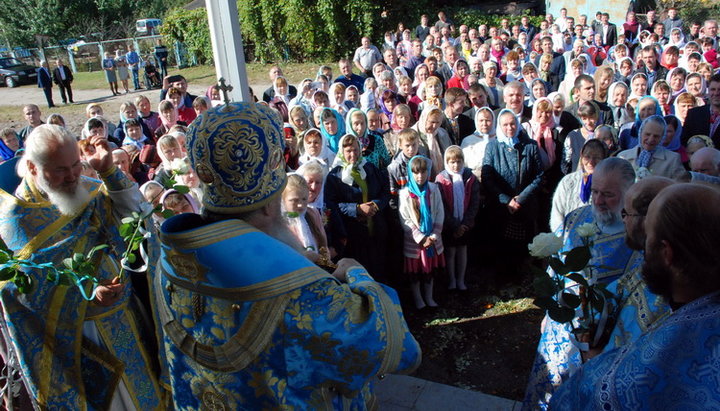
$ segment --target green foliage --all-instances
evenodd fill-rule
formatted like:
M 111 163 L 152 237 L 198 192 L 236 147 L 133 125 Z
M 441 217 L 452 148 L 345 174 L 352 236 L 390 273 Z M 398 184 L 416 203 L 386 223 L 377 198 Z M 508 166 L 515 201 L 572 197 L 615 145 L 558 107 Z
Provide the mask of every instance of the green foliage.
M 193 10 L 176 9 L 171 11 L 166 15 L 160 28 L 161 33 L 172 41 L 178 41 L 184 43 L 189 54 L 195 57 L 200 64 L 211 63 L 213 56 L 209 28 L 207 11 L 204 7 Z
M 250 54 L 260 61 L 336 59 L 347 54 L 355 45 L 359 45 L 361 36 L 372 36 L 374 32 L 374 24 L 381 8 L 372 0 L 259 0 L 254 2 L 239 1 L 238 6 L 242 32 Z
M 477 9 L 467 8 L 460 8 L 458 9 L 450 10 L 449 14 L 457 27 L 463 24 L 476 28 L 482 24 L 486 24 L 490 26 L 500 27 L 502 18 L 508 18 L 511 26 L 515 24 L 520 24 L 521 15 L 514 15 L 510 16 L 506 15 L 490 14 Z M 544 18 L 544 16 L 533 16 L 527 10 L 522 14 L 528 16 L 530 23 L 537 27 Z

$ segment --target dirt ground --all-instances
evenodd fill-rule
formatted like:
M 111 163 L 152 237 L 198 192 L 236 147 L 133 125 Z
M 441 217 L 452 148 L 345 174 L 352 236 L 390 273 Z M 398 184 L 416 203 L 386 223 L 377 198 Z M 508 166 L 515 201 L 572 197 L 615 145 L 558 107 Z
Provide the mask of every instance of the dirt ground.
M 492 269 L 481 262 L 482 254 L 471 247 L 468 251 L 469 263 L 467 274 L 468 291 L 447 291 L 447 278 L 436 279 L 434 290 L 438 308 L 428 308 L 418 311 L 414 306 L 406 286 L 395 284 L 402 301 L 406 319 L 413 334 L 420 344 L 423 352 L 422 364 L 412 376 L 515 400 L 522 400 L 540 336 L 540 324 L 544 314 L 532 304 L 533 296 L 529 276 L 521 275 L 513 279 L 500 280 L 493 278 Z

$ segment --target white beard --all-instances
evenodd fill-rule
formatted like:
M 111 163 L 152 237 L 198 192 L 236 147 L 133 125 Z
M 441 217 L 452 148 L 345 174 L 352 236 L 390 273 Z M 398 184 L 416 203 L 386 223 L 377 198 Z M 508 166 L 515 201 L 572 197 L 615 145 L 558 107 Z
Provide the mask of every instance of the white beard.
M 35 182 L 40 190 L 45 193 L 50 203 L 57 207 L 61 214 L 67 216 L 73 216 L 79 214 L 87 205 L 91 197 L 89 192 L 79 181 L 73 193 L 69 193 L 59 190 L 52 189 L 42 173 L 38 173 Z
M 622 221 L 622 217 L 619 212 L 616 212 L 612 210 L 602 211 L 597 210 L 593 205 L 592 211 L 595 221 L 601 225 L 606 226 L 612 226 Z

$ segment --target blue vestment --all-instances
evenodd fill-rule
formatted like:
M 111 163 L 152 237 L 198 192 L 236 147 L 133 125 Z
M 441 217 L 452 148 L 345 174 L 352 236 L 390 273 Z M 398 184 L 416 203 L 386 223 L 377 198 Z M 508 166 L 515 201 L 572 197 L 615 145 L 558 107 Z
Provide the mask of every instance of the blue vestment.
M 642 278 L 642 264 L 644 260 L 644 253 L 636 251 L 631 257 L 627 272 L 617 280 L 608 285 L 607 289 L 619 298 L 619 313 L 608 342 L 603 351 L 608 351 L 635 341 L 653 324 L 670 314 L 670 307 L 665 299 L 650 292 Z
M 685 305 L 664 320 L 652 326 L 650 330 L 634 342 L 605 353 L 589 361 L 558 389 L 552 399 L 551 408 L 561 410 L 699 410 L 720 409 L 720 292 L 715 292 Z
M 557 387 L 582 365 L 581 352 L 571 339 L 571 325 L 556 322 L 546 314 L 541 327 L 542 332 L 538 346 L 536 358 L 530 376 L 523 405 L 525 409 L 546 409 L 550 398 Z M 593 245 L 591 251 L 592 257 L 588 265 L 594 266 L 593 275 L 598 283 L 609 283 L 617 279 L 626 270 L 632 251 L 625 245 L 624 231 L 611 234 L 598 233 L 591 238 Z M 586 206 L 575 210 L 567 216 L 561 232 L 564 242 L 564 251 L 569 251 L 575 247 L 583 245 L 583 241 L 575 229 L 584 223 L 595 223 L 591 206 Z M 566 280 L 566 287 L 575 283 Z
M 7 354 L 18 362 L 28 394 L 36 405 L 43 409 L 62 409 L 79 410 L 107 409 L 120 381 L 124 383 L 136 409 L 161 409 L 161 389 L 151 369 L 152 360 L 142 342 L 136 306 L 129 285 L 117 303 L 109 307 L 102 307 L 84 299 L 76 286 L 58 285 L 46 280 L 46 272 L 28 270 L 35 287 L 29 294 L 21 294 L 13 282 L 0 283 L 0 304 L 2 308 L 2 336 L 8 349 Z M 57 208 L 44 198 L 31 179 L 23 179 L 14 195 L 0 189 L 0 235 L 17 258 L 30 259 L 37 263 L 51 263 L 60 268 L 63 259 L 78 253 L 87 254 L 95 245 L 106 244 L 111 246 L 95 255 L 96 276 L 100 281 L 111 280 L 118 275 L 120 255 L 124 252 L 125 246 L 115 224 L 118 205 L 111 198 L 115 193 L 141 196 L 136 186 L 126 178 L 119 169 L 114 168 L 107 176 L 103 176 L 104 185 L 99 181 L 82 177 L 80 183 L 91 192 L 92 199 L 79 215 L 70 217 L 61 215 Z M 96 335 L 90 337 L 84 332 L 89 326 Z
M 420 364 L 420 348 L 405 324 L 395 291 L 374 281 L 361 266 L 348 269 L 347 284 L 342 284 L 286 245 L 257 230 L 241 220 L 231 219 L 208 224 L 197 215 L 184 214 L 167 220 L 161 228 L 162 252 L 155 290 L 175 408 L 179 410 L 216 409 L 344 409 L 360 410 L 377 407 L 369 381 L 376 375 L 398 372 L 410 372 Z

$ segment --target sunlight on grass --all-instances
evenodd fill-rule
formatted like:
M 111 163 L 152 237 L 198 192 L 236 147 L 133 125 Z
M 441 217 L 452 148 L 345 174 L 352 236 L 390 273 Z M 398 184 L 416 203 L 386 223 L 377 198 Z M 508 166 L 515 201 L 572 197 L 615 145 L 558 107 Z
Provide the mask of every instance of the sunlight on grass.
M 494 303 L 486 303 L 483 308 L 487 310 L 478 316 L 468 317 L 445 317 L 441 314 L 445 314 L 441 311 L 439 317 L 424 324 L 424 328 L 457 324 L 484 319 L 494 317 L 517 313 L 532 309 L 538 309 L 533 303 L 533 298 L 521 298 L 519 299 L 513 299 L 506 301 L 497 301 Z

